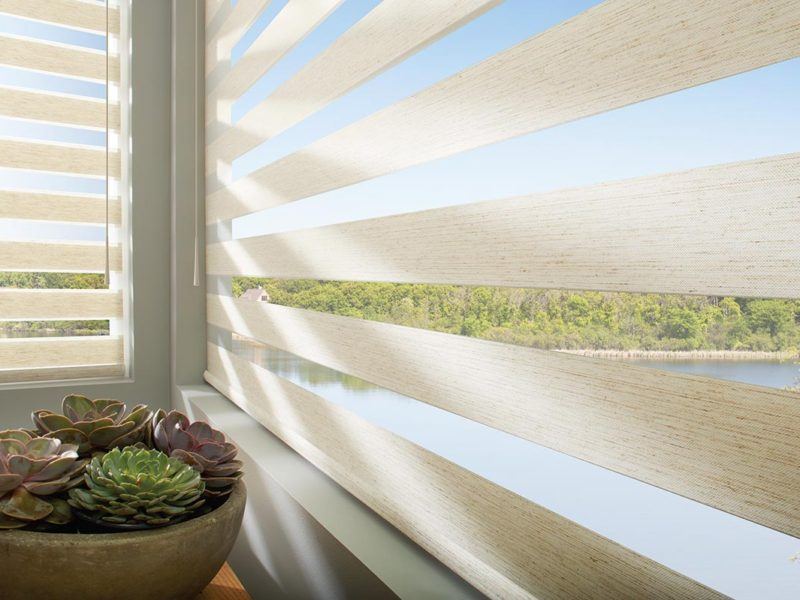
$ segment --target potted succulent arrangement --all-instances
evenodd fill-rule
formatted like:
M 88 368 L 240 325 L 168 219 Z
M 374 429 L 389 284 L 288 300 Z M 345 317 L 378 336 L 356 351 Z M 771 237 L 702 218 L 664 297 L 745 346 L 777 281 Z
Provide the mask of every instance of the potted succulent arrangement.
M 71 395 L 63 399 L 61 412 L 34 411 L 32 428 L 0 430 L 0 594 L 0 598 L 163 599 L 190 599 L 199 594 L 225 562 L 241 526 L 246 495 L 236 446 L 202 420 L 194 422 L 178 411 L 152 411 L 145 405 L 138 405 L 129 411 L 122 401 Z

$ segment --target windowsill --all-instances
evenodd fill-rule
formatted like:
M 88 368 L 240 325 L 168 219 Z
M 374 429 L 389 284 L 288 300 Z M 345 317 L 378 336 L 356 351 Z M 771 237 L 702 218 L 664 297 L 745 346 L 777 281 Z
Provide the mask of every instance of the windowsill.
M 283 488 L 308 514 L 329 532 L 388 587 L 401 598 L 439 597 L 456 598 L 478 598 L 483 596 L 443 566 L 346 491 L 210 386 L 179 386 L 182 408 L 194 418 L 204 418 L 214 427 L 226 432 L 245 454 L 258 458 L 258 466 Z
M 77 387 L 99 385 L 113 385 L 132 384 L 136 382 L 134 377 L 119 378 L 115 377 L 109 378 L 71 379 L 59 380 L 24 382 L 13 382 L 0 384 L 0 392 L 18 390 L 38 388 L 70 387 L 71 386 Z

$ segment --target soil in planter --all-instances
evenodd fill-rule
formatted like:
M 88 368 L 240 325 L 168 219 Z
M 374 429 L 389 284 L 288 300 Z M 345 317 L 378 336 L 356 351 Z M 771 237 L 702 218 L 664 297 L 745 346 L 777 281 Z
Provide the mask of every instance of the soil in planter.
M 45 533 L 86 534 L 98 534 L 119 533 L 127 531 L 144 531 L 152 529 L 162 529 L 163 527 L 150 527 L 138 529 L 134 529 L 114 528 L 112 523 L 104 527 L 75 516 L 74 522 L 64 525 L 55 525 L 44 522 L 35 523 L 15 531 L 35 531 Z M 223 505 L 229 496 L 207 498 L 206 503 L 195 512 L 186 518 L 164 526 L 168 527 L 173 524 L 182 523 L 186 522 L 198 517 L 208 514 Z

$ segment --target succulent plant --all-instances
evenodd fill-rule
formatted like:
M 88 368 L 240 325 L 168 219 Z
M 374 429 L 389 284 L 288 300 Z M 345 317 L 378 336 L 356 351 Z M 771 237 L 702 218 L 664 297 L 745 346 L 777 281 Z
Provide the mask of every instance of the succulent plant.
M 61 525 L 72 521 L 71 510 L 66 501 L 52 495 L 74 488 L 83 481 L 83 469 L 87 460 L 79 460 L 77 446 L 63 443 L 59 439 L 36 437 L 23 430 L 0 430 L 0 529 L 20 528 L 38 521 Z
M 166 525 L 184 518 L 201 506 L 205 501 L 202 497 L 205 486 L 197 470 L 156 450 L 134 447 L 128 447 L 123 449 L 115 448 L 105 454 L 95 456 L 86 467 L 85 480 L 87 488 L 76 488 L 69 491 L 69 504 L 75 508 L 86 512 L 96 520 L 105 524 L 126 526 L 139 525 L 154 527 Z
M 126 414 L 126 406 L 122 401 L 107 399 L 91 400 L 83 395 L 67 395 L 62 402 L 62 415 L 46 410 L 35 411 L 32 415 L 38 434 L 50 438 L 56 438 L 66 443 L 77 445 L 79 454 L 83 456 L 117 447 L 125 447 L 141 441 L 145 438 L 152 413 L 146 405 L 137 405 L 130 413 Z
M 230 493 L 232 486 L 242 475 L 242 462 L 235 459 L 238 449 L 233 443 L 227 441 L 223 433 L 210 427 L 207 423 L 200 421 L 191 422 L 183 413 L 174 410 L 167 414 L 162 410 L 158 410 L 153 417 L 153 446 L 158 449 L 200 471 L 205 482 L 207 496 L 224 496 Z

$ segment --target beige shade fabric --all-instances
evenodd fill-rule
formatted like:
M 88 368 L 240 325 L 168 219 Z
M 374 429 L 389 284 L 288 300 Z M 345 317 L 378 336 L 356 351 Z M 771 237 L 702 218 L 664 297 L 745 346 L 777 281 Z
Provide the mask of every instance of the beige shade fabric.
M 800 431 L 800 396 L 795 392 L 664 371 L 629 364 L 531 348 L 245 300 L 209 295 L 207 299 L 208 322 L 215 325 L 501 430 L 644 481 L 800 538 L 800 476 L 800 453 L 796 452 L 797 440 L 793 432 Z
M 571 19 L 232 181 L 232 160 L 293 127 L 367 81 L 496 5 L 492 0 L 383 1 L 235 123 L 231 123 L 231 105 L 338 5 L 338 0 L 289 1 L 235 65 L 230 52 L 268 1 L 241 0 L 232 8 L 207 0 L 207 9 L 216 11 L 206 47 L 206 222 L 221 232 L 206 248 L 206 271 L 227 286 L 235 276 L 524 287 L 785 298 L 799 298 L 800 155 L 795 153 L 437 209 L 231 240 L 233 219 L 509 139 L 623 107 L 800 56 L 800 4 L 794 0 L 606 0 Z M 207 298 L 208 323 L 536 443 L 786 533 L 800 537 L 800 447 L 800 402 L 796 393 L 298 309 L 210 294 Z M 472 473 L 217 345 L 209 344 L 206 380 L 418 544 L 489 597 L 556 599 L 715 598 L 717 593 Z
M 113 2 L 109 3 L 107 15 L 105 3 L 89 2 L 82 0 L 0 0 L 0 13 L 63 26 L 78 29 L 105 34 L 107 25 L 109 33 L 119 33 L 119 9 Z
M 800 248 L 796 236 L 800 228 L 800 155 L 793 154 L 591 186 L 354 222 L 209 245 L 206 268 L 211 274 L 320 279 L 454 284 L 767 297 L 795 297 L 800 295 Z
M 230 123 L 230 112 L 233 102 L 308 34 L 340 4 L 342 0 L 289 0 L 285 7 L 281 10 L 236 63 L 225 75 L 220 83 L 211 89 L 206 100 L 206 113 L 207 119 L 215 118 L 222 123 Z
M 126 374 L 126 273 L 123 267 L 123 245 L 114 240 L 125 240 L 123 205 L 119 190 L 124 188 L 120 147 L 126 148 L 121 107 L 117 99 L 127 97 L 122 85 L 120 59 L 116 52 L 126 42 L 120 34 L 120 11 L 116 2 L 90 2 L 75 0 L 0 0 L 0 14 L 32 21 L 109 36 L 106 42 L 109 52 L 88 48 L 76 41 L 56 42 L 52 27 L 30 27 L 30 36 L 0 34 L 0 65 L 75 80 L 86 80 L 106 86 L 104 99 L 79 90 L 65 94 L 47 89 L 48 81 L 34 77 L 0 87 L 0 116 L 22 123 L 20 138 L 0 138 L 0 166 L 8 173 L 0 191 L 0 219 L 22 222 L 9 239 L 0 241 L 0 272 L 23 274 L 4 277 L 1 285 L 22 287 L 0 287 L 0 321 L 39 322 L 34 327 L 56 337 L 0 338 L 0 383 L 14 385 L 43 381 L 121 377 Z M 97 137 L 97 131 L 107 134 L 103 146 L 59 142 L 62 126 Z M 98 285 L 98 277 L 70 278 L 70 274 L 109 274 L 103 281 L 108 289 L 87 289 Z M 89 328 L 103 333 L 107 327 L 111 335 L 81 337 L 76 330 Z M 102 193 L 82 193 L 89 178 Z M 90 231 L 97 232 L 91 238 L 111 241 L 82 241 Z M 38 289 L 57 284 L 69 289 Z M 23 125 L 35 123 L 29 135 Z M 48 273 L 64 274 L 55 278 Z
M 19 241 L 0 241 L 0 271 L 47 272 L 104 273 L 106 264 L 106 250 L 104 243 L 94 242 L 65 242 L 59 243 L 44 241 L 27 242 Z M 110 271 L 120 271 L 122 265 L 120 245 L 110 246 Z
M 122 293 L 116 290 L 50 289 L 30 289 L 0 288 L 0 320 L 71 320 L 84 319 L 88 320 L 118 318 L 122 316 Z
M 270 5 L 272 0 L 239 0 L 231 7 L 231 0 L 206 0 L 206 17 L 214 18 L 218 10 L 228 13 L 217 32 L 206 39 L 205 65 L 206 75 L 210 74 L 220 66 L 229 67 L 231 51 L 235 45 L 247 31 L 257 16 Z
M 83 366 L 54 367 L 48 366 L 25 369 L 0 369 L 0 383 L 13 384 L 23 382 L 27 383 L 34 382 L 54 382 L 52 381 L 104 378 L 120 378 L 125 376 L 125 366 L 122 362 L 118 364 L 106 364 Z
M 106 224 L 106 201 L 104 197 L 89 195 L 74 195 L 66 193 L 50 193 L 32 192 L 21 190 L 0 190 L 0 218 L 13 219 L 25 219 L 39 221 L 58 221 L 68 223 Z M 108 220 L 110 224 L 118 226 L 121 222 L 121 204 L 119 198 L 110 198 L 108 206 Z
M 75 337 L 0 338 L 0 379 L 4 370 L 39 368 L 85 367 L 101 364 L 123 364 L 123 353 L 122 338 L 115 336 L 77 336 Z
M 106 126 L 106 105 L 105 100 L 39 91 L 33 91 L 5 86 L 0 86 L 0 115 L 35 121 L 49 122 L 54 124 L 84 127 L 104 130 Z M 118 131 L 120 124 L 119 104 L 110 104 L 108 117 L 110 130 Z
M 207 173 L 215 170 L 218 160 L 229 161 L 298 123 L 342 95 L 381 73 L 496 5 L 500 0 L 385 0 L 338 38 L 332 45 L 310 61 L 293 77 L 209 145 L 206 163 Z M 404 23 L 399 29 L 397 23 Z
M 0 167 L 51 172 L 90 177 L 100 177 L 105 178 L 107 170 L 106 158 L 107 154 L 105 147 L 53 143 L 44 143 L 18 139 L 0 138 Z M 108 173 L 110 177 L 118 178 L 120 173 L 120 161 L 117 153 L 112 151 L 108 165 Z
M 773 0 L 768 2 L 699 0 L 608 0 L 566 22 L 313 143 L 208 195 L 206 218 L 208 223 L 232 218 L 343 187 L 461 152 L 785 60 L 800 55 L 800 4 L 795 0 Z
M 53 43 L 6 34 L 0 34 L 0 65 L 8 66 L 59 75 L 102 82 L 106 82 L 106 52 Z M 109 81 L 119 82 L 119 57 L 111 55 L 109 59 Z
M 213 344 L 209 344 L 207 381 L 408 536 L 490 598 L 608 598 L 623 599 L 722 598 L 717 593 L 454 464 L 327 401 Z

